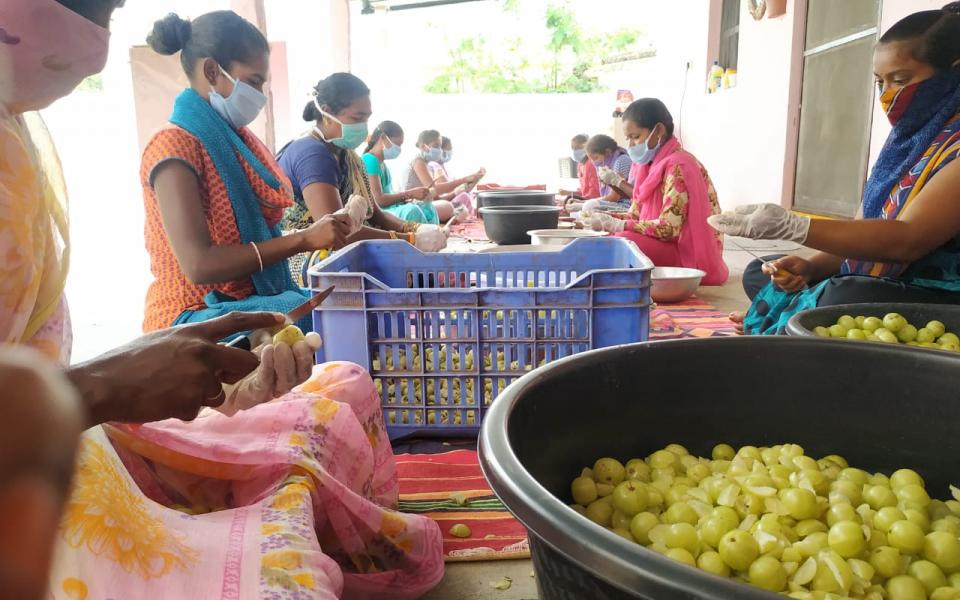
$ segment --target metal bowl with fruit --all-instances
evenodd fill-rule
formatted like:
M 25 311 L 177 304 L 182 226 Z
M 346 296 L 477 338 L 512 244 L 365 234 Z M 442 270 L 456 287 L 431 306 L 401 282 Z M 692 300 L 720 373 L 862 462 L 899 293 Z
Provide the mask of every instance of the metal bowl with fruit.
M 960 358 L 946 352 L 915 352 L 901 345 L 838 343 L 811 337 L 755 337 L 645 343 L 589 352 L 552 363 L 520 379 L 497 398 L 486 415 L 479 443 L 481 466 L 495 493 L 528 529 L 540 599 L 776 599 L 781 591 L 797 598 L 953 598 L 960 574 L 960 490 L 950 490 L 960 479 L 960 404 L 955 400 Z M 698 365 L 696 375 L 667 376 L 680 365 Z

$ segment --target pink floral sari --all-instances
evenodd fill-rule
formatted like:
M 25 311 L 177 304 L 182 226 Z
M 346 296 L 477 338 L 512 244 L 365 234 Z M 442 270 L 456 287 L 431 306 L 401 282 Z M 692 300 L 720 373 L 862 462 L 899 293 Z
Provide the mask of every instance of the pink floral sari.
M 399 485 L 373 382 L 362 368 L 349 363 L 317 365 L 310 380 L 286 397 L 228 417 L 209 409 L 191 424 L 173 420 L 143 425 L 103 425 L 82 435 L 72 490 L 65 509 L 48 595 L 58 600 L 155 599 L 413 599 L 431 589 L 443 575 L 441 532 L 430 519 L 396 512 Z M 44 352 L 53 360 L 68 361 L 70 342 L 69 316 L 62 294 L 68 244 L 59 165 L 41 128 L 29 128 L 29 120 L 0 113 L 0 145 L 5 159 L 0 165 L 0 247 L 7 259 L 0 264 L 0 343 L 26 344 Z
M 684 150 L 677 139 L 673 137 L 662 146 L 653 162 L 646 165 L 635 164 L 631 173 L 635 183 L 633 199 L 635 210 L 639 209 L 639 221 L 657 220 L 663 209 L 665 200 L 663 191 L 665 174 L 679 167 L 682 173 L 685 190 L 676 190 L 687 194 L 687 215 L 680 235 L 676 242 L 681 267 L 700 269 L 707 274 L 702 281 L 703 285 L 721 285 L 727 280 L 729 273 L 728 268 L 723 259 L 723 246 L 722 237 L 708 225 L 707 219 L 713 212 L 710 194 L 713 186 L 708 186 L 705 169 L 694 156 Z

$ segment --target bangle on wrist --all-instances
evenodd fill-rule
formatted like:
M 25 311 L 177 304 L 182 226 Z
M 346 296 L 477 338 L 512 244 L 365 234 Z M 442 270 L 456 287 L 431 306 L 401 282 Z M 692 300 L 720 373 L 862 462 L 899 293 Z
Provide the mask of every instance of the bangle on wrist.
M 416 234 L 413 232 L 408 232 L 407 235 L 407 240 L 410 244 L 415 246 L 416 244 Z
M 397 240 L 398 238 L 397 233 L 393 231 L 389 231 L 388 234 L 391 240 Z
M 263 273 L 264 265 L 261 253 L 255 241 L 249 243 L 255 251 L 257 261 L 259 265 L 259 272 Z

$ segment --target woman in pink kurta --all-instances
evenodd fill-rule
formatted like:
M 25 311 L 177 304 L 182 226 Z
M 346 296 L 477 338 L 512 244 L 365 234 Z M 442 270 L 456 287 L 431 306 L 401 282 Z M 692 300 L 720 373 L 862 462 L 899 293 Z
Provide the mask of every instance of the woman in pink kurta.
M 713 184 L 705 168 L 693 155 L 683 149 L 680 142 L 673 134 L 674 126 L 672 117 L 663 103 L 656 99 L 641 99 L 630 105 L 623 115 L 624 131 L 630 141 L 629 154 L 634 163 L 631 172 L 633 182 L 632 205 L 628 213 L 611 215 L 600 213 L 591 216 L 594 227 L 634 241 L 656 266 L 667 266 L 695 268 L 705 272 L 703 285 L 721 285 L 727 280 L 729 272 L 723 258 L 723 241 L 721 236 L 707 224 L 707 217 L 721 212 Z

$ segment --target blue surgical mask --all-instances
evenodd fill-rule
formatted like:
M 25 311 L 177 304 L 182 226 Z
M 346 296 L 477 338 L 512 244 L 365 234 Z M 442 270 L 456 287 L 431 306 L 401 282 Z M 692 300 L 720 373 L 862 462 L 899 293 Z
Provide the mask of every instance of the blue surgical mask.
M 234 79 L 220 66 L 221 72 L 235 85 L 232 92 L 226 99 L 214 89 L 210 89 L 209 100 L 213 109 L 235 129 L 239 129 L 248 125 L 254 121 L 267 103 L 267 97 L 245 82 Z
M 441 161 L 443 157 L 443 153 L 441 148 L 436 148 L 432 147 L 421 153 L 423 157 L 427 162 L 437 162 Z
M 653 161 L 657 153 L 661 146 L 662 140 L 662 136 L 654 148 L 649 148 L 649 142 L 655 133 L 652 129 L 650 134 L 645 142 L 632 146 L 628 149 L 628 154 L 633 162 L 641 165 L 648 164 Z
M 586 157 L 586 149 L 579 149 L 573 150 L 571 157 L 575 162 L 579 163 L 583 162 Z
M 401 146 L 394 144 L 386 135 L 384 138 L 385 142 L 390 144 L 388 147 L 385 143 L 384 152 L 384 160 L 391 160 L 395 159 L 399 157 L 401 153 Z
M 454 151 L 451 150 L 447 151 L 443 151 L 442 155 L 442 159 L 443 163 L 448 163 L 452 160 L 453 156 L 453 152 Z
M 346 124 L 322 109 L 315 98 L 314 103 L 320 113 L 334 121 L 341 126 L 341 137 L 328 140 L 318 126 L 314 128 L 323 140 L 345 150 L 354 150 L 366 141 L 368 134 L 368 126 L 367 122 L 351 124 Z

